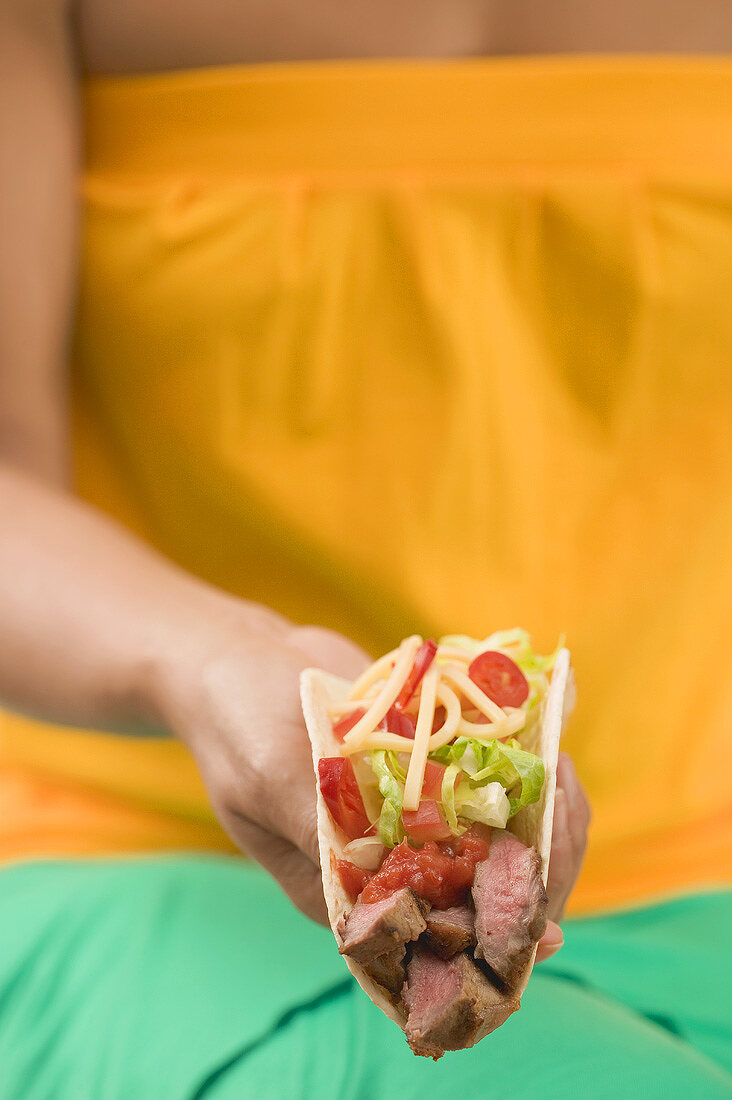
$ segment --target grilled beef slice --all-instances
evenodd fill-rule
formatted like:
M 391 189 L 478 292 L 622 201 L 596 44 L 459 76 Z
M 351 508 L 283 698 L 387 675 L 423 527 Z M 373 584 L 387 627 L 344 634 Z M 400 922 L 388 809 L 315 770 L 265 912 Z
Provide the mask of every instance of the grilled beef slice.
M 365 904 L 358 900 L 339 930 L 344 941 L 340 951 L 362 964 L 367 964 L 411 940 L 416 940 L 426 927 L 424 914 L 427 909 L 427 903 L 418 898 L 408 887 L 403 887 L 381 901 Z
M 378 957 L 365 965 L 366 972 L 380 985 L 399 998 L 405 979 L 404 959 L 406 952 L 406 946 L 402 945 Z
M 449 960 L 443 960 L 429 952 L 416 948 L 407 968 L 407 981 L 402 994 L 404 1008 L 407 1013 L 406 1035 L 413 1053 L 437 1060 L 446 1051 L 469 1047 L 499 1026 L 519 1007 L 519 1000 L 503 994 L 481 973 L 467 954 L 462 953 Z
M 505 989 L 511 992 L 515 987 L 536 943 L 545 932 L 547 900 L 542 881 L 539 855 L 534 847 L 528 848 L 509 832 L 495 830 L 493 834 L 488 858 L 477 866 L 472 892 L 475 904 L 477 945 L 475 957 L 484 959 Z
M 466 905 L 453 907 L 443 910 L 431 909 L 426 918 L 427 930 L 424 936 L 425 945 L 435 954 L 444 959 L 448 959 L 475 944 L 475 915 L 472 909 Z

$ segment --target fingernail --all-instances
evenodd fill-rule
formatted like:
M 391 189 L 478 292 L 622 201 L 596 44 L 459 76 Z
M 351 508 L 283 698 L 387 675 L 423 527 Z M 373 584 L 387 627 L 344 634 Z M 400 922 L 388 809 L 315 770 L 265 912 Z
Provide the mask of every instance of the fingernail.
M 542 944 L 542 961 L 543 961 L 555 955 L 561 948 L 564 942 L 563 938 L 559 943 L 546 945 Z

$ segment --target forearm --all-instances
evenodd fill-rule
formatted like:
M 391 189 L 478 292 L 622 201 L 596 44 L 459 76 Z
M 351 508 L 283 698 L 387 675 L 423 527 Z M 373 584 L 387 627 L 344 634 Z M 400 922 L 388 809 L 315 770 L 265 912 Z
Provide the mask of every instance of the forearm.
M 249 606 L 205 585 L 172 565 L 108 519 L 77 500 L 47 488 L 24 475 L 0 466 L 0 699 L 7 706 L 66 724 L 123 730 L 158 726 L 162 678 L 175 666 L 185 667 L 190 652 L 201 645 L 205 635 L 237 621 Z

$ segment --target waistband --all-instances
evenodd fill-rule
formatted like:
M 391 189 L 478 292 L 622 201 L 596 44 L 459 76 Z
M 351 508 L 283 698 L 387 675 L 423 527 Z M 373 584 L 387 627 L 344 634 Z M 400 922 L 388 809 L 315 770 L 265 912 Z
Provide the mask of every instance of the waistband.
M 137 76 L 88 78 L 84 90 L 88 170 L 94 173 L 254 176 L 284 173 L 380 173 L 424 168 L 454 171 L 542 167 L 603 169 L 621 166 L 639 170 L 725 172 L 732 168 L 732 57 L 575 56 L 448 61 L 407 61 L 327 62 L 231 67 Z

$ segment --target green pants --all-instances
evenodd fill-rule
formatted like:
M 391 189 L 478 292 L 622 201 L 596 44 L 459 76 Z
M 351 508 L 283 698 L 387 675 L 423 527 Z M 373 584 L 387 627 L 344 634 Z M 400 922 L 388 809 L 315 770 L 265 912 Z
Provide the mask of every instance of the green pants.
M 441 1097 L 543 1100 L 575 1098 L 713 1100 L 732 1097 L 732 892 L 699 895 L 632 912 L 566 923 L 566 948 L 535 972 L 519 1013 L 473 1050 L 446 1055 L 438 1064 L 412 1056 L 401 1034 L 351 981 L 330 934 L 303 919 L 262 871 L 236 860 L 180 857 L 116 861 L 29 863 L 0 871 L 0 1100 L 346 1100 L 436 1100 Z

